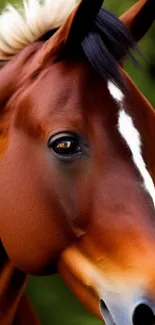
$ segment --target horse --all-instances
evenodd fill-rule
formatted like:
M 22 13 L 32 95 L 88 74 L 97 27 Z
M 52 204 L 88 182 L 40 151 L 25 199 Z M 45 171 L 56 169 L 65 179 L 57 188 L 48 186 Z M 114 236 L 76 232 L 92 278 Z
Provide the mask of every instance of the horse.
M 0 18 L 0 190 L 0 325 L 39 325 L 39 320 L 30 303 L 24 295 L 28 274 L 43 275 L 58 273 L 85 307 L 108 325 L 151 325 L 155 323 L 155 148 L 155 113 L 150 103 L 140 92 L 132 80 L 123 69 L 124 59 L 128 57 L 134 60 L 134 52 L 139 53 L 138 44 L 151 26 L 155 17 L 155 0 L 139 0 L 119 18 L 102 7 L 102 0 L 82 0 L 77 4 L 75 0 L 59 1 L 46 0 L 42 3 L 36 0 L 25 1 L 23 10 L 19 10 L 9 5 Z

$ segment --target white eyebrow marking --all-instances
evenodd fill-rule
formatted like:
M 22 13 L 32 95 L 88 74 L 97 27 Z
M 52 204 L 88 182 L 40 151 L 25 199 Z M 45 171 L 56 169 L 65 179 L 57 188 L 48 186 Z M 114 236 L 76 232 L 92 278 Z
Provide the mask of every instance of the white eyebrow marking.
M 141 137 L 139 132 L 134 125 L 133 121 L 131 117 L 128 113 L 126 113 L 124 108 L 123 107 L 124 94 L 122 93 L 120 89 L 115 86 L 110 80 L 108 83 L 108 88 L 111 95 L 119 104 L 120 105 L 120 109 L 118 117 L 118 129 L 121 135 L 130 149 L 132 154 L 132 158 L 143 179 L 145 188 L 148 192 L 153 200 L 154 206 L 155 208 L 155 189 L 153 181 L 148 171 L 145 163 L 142 156 L 142 152 L 141 148 L 142 146 Z

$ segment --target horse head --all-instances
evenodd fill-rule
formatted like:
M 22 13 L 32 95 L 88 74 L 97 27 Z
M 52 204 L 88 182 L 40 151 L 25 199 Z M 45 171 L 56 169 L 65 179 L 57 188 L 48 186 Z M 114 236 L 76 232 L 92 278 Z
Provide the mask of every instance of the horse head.
M 155 115 L 151 106 L 138 90 L 132 81 L 123 70 L 123 62 L 126 55 L 131 55 L 130 50 L 144 35 L 155 18 L 155 5 L 154 0 L 145 1 L 141 0 L 118 19 L 108 11 L 101 8 L 102 0 L 82 0 L 74 9 L 63 25 L 53 33 L 44 35 L 40 40 L 29 45 L 2 67 L 0 74 L 0 100 L 1 110 L 0 133 L 0 198 L 1 204 L 0 237 L 7 254 L 16 267 L 29 274 L 46 274 L 58 271 L 75 294 L 87 307 L 99 317 L 103 317 L 107 325 L 128 325 L 153 324 L 155 319 L 155 190 L 154 186 L 155 170 L 155 149 L 152 141 L 155 137 Z M 14 49 L 7 44 L 6 56 L 4 44 L 2 54 L 9 59 Z

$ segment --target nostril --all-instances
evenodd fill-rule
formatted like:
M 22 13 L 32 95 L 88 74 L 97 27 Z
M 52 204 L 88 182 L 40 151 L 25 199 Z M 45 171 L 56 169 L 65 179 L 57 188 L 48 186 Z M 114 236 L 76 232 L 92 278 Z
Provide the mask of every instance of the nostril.
M 107 307 L 103 300 L 100 300 L 100 308 L 102 313 L 104 314 L 105 312 L 109 312 Z
M 138 305 L 135 310 L 133 316 L 133 325 L 155 325 L 155 316 L 151 308 L 145 304 L 143 303 L 139 305 Z
M 112 317 L 108 308 L 102 299 L 100 301 L 100 310 L 104 320 L 107 325 L 116 325 Z

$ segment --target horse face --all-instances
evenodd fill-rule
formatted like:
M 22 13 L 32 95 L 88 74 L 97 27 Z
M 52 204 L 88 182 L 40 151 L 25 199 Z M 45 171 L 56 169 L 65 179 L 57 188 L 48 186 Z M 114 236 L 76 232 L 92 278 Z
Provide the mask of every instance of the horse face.
M 59 271 L 72 289 L 89 308 L 99 315 L 99 307 L 98 300 L 101 299 L 101 310 L 104 310 L 104 316 L 109 322 L 109 310 L 114 310 L 113 317 L 119 322 L 119 312 L 120 305 L 133 307 L 137 303 L 134 299 L 151 291 L 154 284 L 154 197 L 152 193 L 153 184 L 145 166 L 140 150 L 138 140 L 140 136 L 145 137 L 143 130 L 138 131 L 135 126 L 138 120 L 138 116 L 135 107 L 128 109 L 128 100 L 124 103 L 118 90 L 112 83 L 107 85 L 89 65 L 84 60 L 80 62 L 72 62 L 62 61 L 44 70 L 37 79 L 32 81 L 31 86 L 22 91 L 16 99 L 16 109 L 12 119 L 8 147 L 1 160 L 1 207 L 4 218 L 1 222 L 2 241 L 11 260 L 25 272 L 36 274 L 44 274 L 52 271 L 53 264 L 58 259 Z M 124 312 L 123 319 L 127 317 Z

